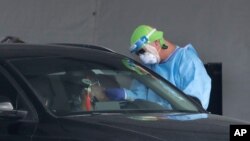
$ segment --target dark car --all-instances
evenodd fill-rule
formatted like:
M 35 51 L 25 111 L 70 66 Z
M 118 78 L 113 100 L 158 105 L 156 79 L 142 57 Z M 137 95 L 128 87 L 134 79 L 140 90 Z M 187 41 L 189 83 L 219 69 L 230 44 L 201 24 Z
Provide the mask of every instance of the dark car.
M 0 140 L 6 141 L 10 140 L 41 141 L 91 141 L 100 140 L 111 141 L 115 140 L 120 141 L 160 141 L 164 140 L 168 141 L 172 140 L 177 141 L 229 141 L 229 126 L 232 124 L 249 124 L 245 122 L 221 116 L 209 114 L 197 103 L 188 97 L 170 83 L 137 62 L 127 57 L 114 52 L 106 48 L 90 45 L 59 44 L 39 45 L 18 43 L 14 44 L 0 44 Z M 134 94 L 134 97 L 127 97 L 126 100 L 112 100 L 104 93 L 108 89 L 121 89 L 125 92 Z

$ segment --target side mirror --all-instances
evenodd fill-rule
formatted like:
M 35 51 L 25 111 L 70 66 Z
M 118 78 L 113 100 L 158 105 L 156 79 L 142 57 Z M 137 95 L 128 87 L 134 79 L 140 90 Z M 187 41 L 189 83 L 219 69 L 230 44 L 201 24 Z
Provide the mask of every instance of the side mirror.
M 10 111 L 14 109 L 10 99 L 8 97 L 4 96 L 0 96 L 0 111 Z
M 5 119 L 10 119 L 15 120 L 22 119 L 26 117 L 28 113 L 27 111 L 19 110 L 14 110 L 13 106 L 9 98 L 8 97 L 0 96 L 0 118 Z
M 28 113 L 27 111 L 19 110 L 4 111 L 1 111 L 0 109 L 0 118 L 5 119 L 11 120 L 15 120 L 22 119 L 26 117 Z
M 189 95 L 187 95 L 189 98 L 193 100 L 193 102 L 194 102 L 200 106 L 202 107 L 201 101 L 197 98 Z
M 11 103 L 7 101 L 5 102 L 0 102 L 0 111 L 8 111 L 13 110 L 13 107 Z

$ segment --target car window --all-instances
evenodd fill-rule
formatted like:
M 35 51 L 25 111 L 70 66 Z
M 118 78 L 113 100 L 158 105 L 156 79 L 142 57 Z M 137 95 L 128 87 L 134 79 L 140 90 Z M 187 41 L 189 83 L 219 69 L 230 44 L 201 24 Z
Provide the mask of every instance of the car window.
M 198 108 L 184 96 L 181 92 L 161 78 L 154 75 L 132 60 L 127 58 L 114 59 L 112 62 L 108 62 L 86 59 L 80 59 L 57 57 L 43 57 L 39 58 L 31 58 L 13 59 L 9 61 L 20 71 L 33 87 L 38 97 L 45 107 L 49 109 L 53 113 L 57 115 L 63 115 L 74 114 L 78 112 L 105 112 L 110 111 L 114 112 L 133 111 L 169 111 L 189 111 L 198 112 Z M 111 99 L 107 94 L 108 90 L 112 90 L 113 97 L 119 97 L 120 94 L 124 95 L 124 99 Z

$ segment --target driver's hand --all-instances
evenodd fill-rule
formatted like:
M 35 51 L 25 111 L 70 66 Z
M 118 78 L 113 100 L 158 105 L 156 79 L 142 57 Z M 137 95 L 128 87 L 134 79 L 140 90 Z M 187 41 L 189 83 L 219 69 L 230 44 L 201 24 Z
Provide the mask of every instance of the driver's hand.
M 108 97 L 106 96 L 104 92 L 104 88 L 103 87 L 94 85 L 94 86 L 91 87 L 91 92 L 92 96 L 97 97 L 95 98 L 99 101 L 109 101 Z

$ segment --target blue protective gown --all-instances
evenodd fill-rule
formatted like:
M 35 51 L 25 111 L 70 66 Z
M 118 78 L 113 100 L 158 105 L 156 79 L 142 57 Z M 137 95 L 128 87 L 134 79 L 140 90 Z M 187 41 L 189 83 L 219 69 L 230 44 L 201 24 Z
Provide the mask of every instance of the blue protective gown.
M 166 59 L 159 64 L 150 65 L 146 66 L 148 67 L 169 81 L 178 88 L 188 95 L 195 97 L 199 99 L 204 109 L 207 109 L 208 107 L 210 97 L 211 85 L 211 80 L 205 69 L 204 65 L 201 60 L 200 60 L 196 51 L 190 43 L 184 47 L 177 47 L 173 53 Z M 160 97 L 155 94 L 150 90 L 146 90 L 144 87 L 139 84 L 134 84 L 139 82 L 135 82 L 132 84 L 131 91 L 126 91 L 126 97 L 129 99 L 134 99 L 138 98 L 147 99 L 154 102 L 158 102 L 164 104 L 160 99 Z M 147 92 L 147 98 L 143 95 L 135 94 L 141 92 Z

